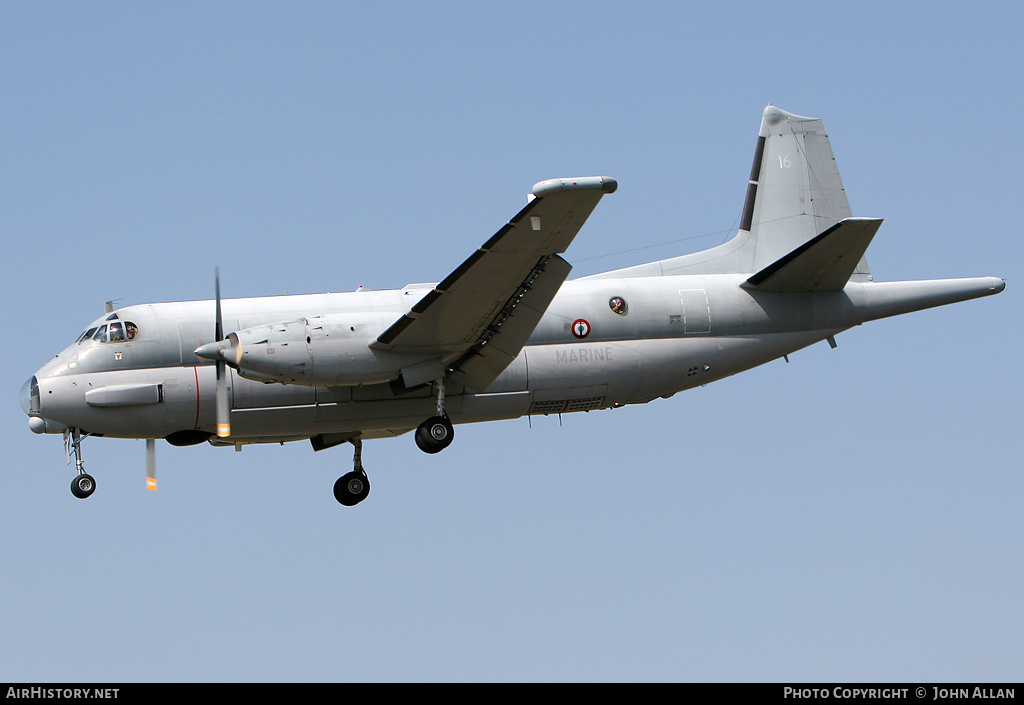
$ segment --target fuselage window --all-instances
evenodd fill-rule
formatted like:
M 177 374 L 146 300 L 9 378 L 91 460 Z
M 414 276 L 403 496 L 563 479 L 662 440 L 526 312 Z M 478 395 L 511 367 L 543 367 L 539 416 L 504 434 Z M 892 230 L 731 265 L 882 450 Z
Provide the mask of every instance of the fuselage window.
M 621 315 L 626 315 L 628 308 L 624 298 L 616 296 L 611 298 L 609 301 L 609 306 L 614 313 Z

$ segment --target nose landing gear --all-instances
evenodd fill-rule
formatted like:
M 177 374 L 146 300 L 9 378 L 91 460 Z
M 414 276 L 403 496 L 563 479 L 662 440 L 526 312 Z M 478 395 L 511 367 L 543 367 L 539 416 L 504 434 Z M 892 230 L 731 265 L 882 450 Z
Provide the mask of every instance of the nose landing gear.
M 64 441 L 67 460 L 70 465 L 72 456 L 74 456 L 77 470 L 79 474 L 74 478 L 71 484 L 71 492 L 76 498 L 86 499 L 94 492 L 96 484 L 94 478 L 85 472 L 81 449 L 81 442 L 91 434 L 86 433 L 83 436 L 78 428 L 70 428 L 64 431 Z

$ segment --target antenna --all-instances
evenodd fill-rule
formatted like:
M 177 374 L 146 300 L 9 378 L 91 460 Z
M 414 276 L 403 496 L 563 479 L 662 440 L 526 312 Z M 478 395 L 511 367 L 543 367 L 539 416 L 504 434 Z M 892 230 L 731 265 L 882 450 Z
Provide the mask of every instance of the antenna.
M 104 301 L 104 313 L 109 313 L 113 312 L 114 308 L 114 303 L 123 300 L 123 297 L 117 299 Z

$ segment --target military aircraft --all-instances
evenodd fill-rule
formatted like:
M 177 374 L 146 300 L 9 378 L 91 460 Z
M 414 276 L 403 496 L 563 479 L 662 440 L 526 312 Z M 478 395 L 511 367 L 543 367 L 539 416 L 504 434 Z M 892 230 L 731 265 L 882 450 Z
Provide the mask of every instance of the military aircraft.
M 738 232 L 730 241 L 704 251 L 567 281 L 571 266 L 562 256 L 602 197 L 617 190 L 616 180 L 606 177 L 549 179 L 535 184 L 526 206 L 440 282 L 391 290 L 221 300 L 218 273 L 214 300 L 136 305 L 108 310 L 24 384 L 20 400 L 35 433 L 63 434 L 68 464 L 75 459 L 74 497 L 88 498 L 96 487 L 82 460 L 82 441 L 89 436 L 147 439 L 148 486 L 155 490 L 154 442 L 161 437 L 175 446 L 208 443 L 221 446 L 308 440 L 316 451 L 346 443 L 354 445 L 353 468 L 334 483 L 335 499 L 349 507 L 366 499 L 370 485 L 361 462 L 362 441 L 413 432 L 419 448 L 436 454 L 453 442 L 454 424 L 612 408 L 645 403 L 739 373 L 820 341 L 835 345 L 835 335 L 864 322 L 1002 292 L 1006 283 L 995 277 L 880 283 L 873 280 L 863 254 L 883 221 L 852 215 L 823 122 L 769 106 L 764 110 Z

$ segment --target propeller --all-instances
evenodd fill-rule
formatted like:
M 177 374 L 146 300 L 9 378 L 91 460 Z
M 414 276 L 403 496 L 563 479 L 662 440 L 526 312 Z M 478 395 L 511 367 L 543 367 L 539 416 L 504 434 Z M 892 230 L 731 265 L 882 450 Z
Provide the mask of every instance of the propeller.
M 197 356 L 214 361 L 216 366 L 216 413 L 217 435 L 222 438 L 230 436 L 230 405 L 228 397 L 227 378 L 227 366 L 226 361 L 229 354 L 234 360 L 241 351 L 236 342 L 224 337 L 219 278 L 219 268 L 217 268 L 215 278 L 216 282 L 215 317 L 215 341 L 198 347 L 194 352 Z
M 156 470 L 155 439 L 150 438 L 146 440 L 146 464 L 147 472 L 146 485 L 148 490 L 153 491 L 157 490 Z
M 216 378 L 216 415 L 217 437 L 230 437 L 230 406 L 228 397 L 226 364 L 223 352 L 225 342 L 223 328 L 219 273 L 219 266 L 215 271 L 215 342 L 200 347 L 195 352 L 199 357 L 215 360 Z M 147 489 L 153 491 L 157 490 L 155 451 L 155 439 L 146 439 Z

